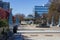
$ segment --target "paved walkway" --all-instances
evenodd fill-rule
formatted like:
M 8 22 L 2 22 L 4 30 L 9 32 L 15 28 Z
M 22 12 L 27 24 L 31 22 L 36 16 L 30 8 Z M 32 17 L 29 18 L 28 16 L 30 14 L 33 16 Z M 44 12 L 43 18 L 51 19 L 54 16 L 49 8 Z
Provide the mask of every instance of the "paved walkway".
M 36 28 L 36 25 L 22 25 L 19 27 L 18 28 L 17 32 L 20 33 L 22 33 L 23 36 L 25 36 L 25 40 L 60 40 L 60 27 L 56 27 L 56 26 L 49 28 Z
M 26 40 L 29 40 L 27 39 L 32 40 L 60 40 L 60 33 L 37 33 L 39 34 L 35 33 L 36 34 L 32 33 L 29 33 L 31 34 L 25 33 L 27 34 L 21 34 L 24 35 Z

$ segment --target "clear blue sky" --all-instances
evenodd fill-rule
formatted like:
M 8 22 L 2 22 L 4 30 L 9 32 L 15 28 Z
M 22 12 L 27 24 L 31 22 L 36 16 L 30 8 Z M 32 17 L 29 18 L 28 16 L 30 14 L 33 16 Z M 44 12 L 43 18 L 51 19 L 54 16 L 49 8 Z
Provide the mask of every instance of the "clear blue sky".
M 26 15 L 31 14 L 32 14 L 34 10 L 34 6 L 37 6 L 35 5 L 39 6 L 47 3 L 49 1 L 47 0 L 4 0 L 2 1 L 9 2 L 10 2 L 11 8 L 13 8 L 13 15 L 15 15 L 17 13 L 22 13 Z

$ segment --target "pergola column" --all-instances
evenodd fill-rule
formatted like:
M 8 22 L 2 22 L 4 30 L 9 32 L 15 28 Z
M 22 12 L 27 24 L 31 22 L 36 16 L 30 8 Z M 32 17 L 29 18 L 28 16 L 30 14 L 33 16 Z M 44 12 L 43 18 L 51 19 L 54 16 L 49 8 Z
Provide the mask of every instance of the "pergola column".
M 60 15 L 59 17 L 59 21 L 57 27 L 60 27 Z
M 54 16 L 52 16 L 51 24 L 50 27 L 53 27 L 54 25 Z

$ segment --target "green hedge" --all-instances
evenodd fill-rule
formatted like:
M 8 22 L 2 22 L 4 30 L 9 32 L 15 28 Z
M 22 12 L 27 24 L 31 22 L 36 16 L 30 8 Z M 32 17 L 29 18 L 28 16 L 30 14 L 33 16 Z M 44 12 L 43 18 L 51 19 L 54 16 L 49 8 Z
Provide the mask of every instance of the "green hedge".
M 8 26 L 8 21 L 6 20 L 0 20 L 0 27 L 4 27 Z

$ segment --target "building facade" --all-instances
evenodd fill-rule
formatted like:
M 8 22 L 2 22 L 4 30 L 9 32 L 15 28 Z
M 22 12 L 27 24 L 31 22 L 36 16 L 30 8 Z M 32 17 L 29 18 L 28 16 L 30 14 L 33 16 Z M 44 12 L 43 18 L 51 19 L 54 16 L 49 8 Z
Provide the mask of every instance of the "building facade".
M 4 9 L 5 10 L 9 10 L 10 8 L 10 3 L 8 2 L 4 2 L 1 0 L 0 3 L 0 7 Z
M 9 10 L 10 8 L 10 3 L 8 2 L 3 2 L 3 7 L 5 10 Z
M 49 6 L 35 6 L 35 23 L 41 23 L 43 19 L 43 18 L 45 19 L 47 18 L 43 16 L 43 14 L 47 14 L 49 9 Z M 43 21 L 47 22 L 45 20 Z
M 48 13 L 48 8 L 50 7 L 46 6 L 35 6 L 35 12 L 37 12 L 39 14 Z
M 44 17 L 43 14 L 46 14 L 47 16 L 49 9 L 50 5 L 50 1 L 47 2 L 47 3 L 41 6 L 35 6 L 34 10 L 35 8 L 34 13 L 35 11 L 35 20 L 38 24 L 39 21 L 40 24 L 43 18 L 46 19 L 48 17 Z

